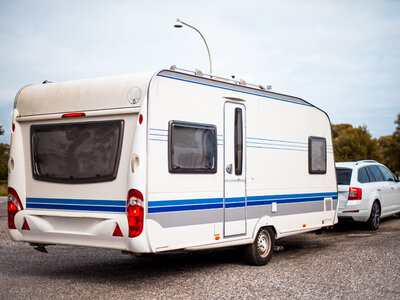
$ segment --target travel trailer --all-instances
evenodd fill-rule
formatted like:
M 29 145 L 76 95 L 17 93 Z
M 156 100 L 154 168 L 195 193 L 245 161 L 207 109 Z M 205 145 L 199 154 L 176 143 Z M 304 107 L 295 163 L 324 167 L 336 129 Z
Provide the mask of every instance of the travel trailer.
M 173 67 L 158 72 L 54 83 L 46 81 L 41 84 L 29 85 L 21 89 L 15 97 L 9 165 L 8 226 L 12 240 L 28 242 L 38 250 L 45 252 L 48 245 L 61 244 L 117 249 L 135 254 L 156 253 L 174 250 L 195 250 L 244 245 L 244 256 L 250 264 L 265 265 L 273 254 L 275 239 L 334 225 L 337 221 L 337 189 L 330 122 L 326 113 L 302 99 L 268 91 L 262 86 L 251 85 L 241 80 L 226 79 Z

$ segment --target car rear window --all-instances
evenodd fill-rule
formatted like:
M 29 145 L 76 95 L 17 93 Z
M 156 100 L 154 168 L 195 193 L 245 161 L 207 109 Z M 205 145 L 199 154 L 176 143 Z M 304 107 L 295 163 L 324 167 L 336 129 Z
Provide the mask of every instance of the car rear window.
M 352 173 L 352 169 L 344 168 L 336 168 L 337 182 L 338 185 L 350 185 L 350 182 Z
M 109 181 L 114 180 L 117 175 L 122 141 L 123 127 L 123 120 L 117 120 L 115 121 L 93 122 L 43 125 L 39 125 L 31 126 L 31 143 L 32 165 L 33 177 L 38 180 L 66 183 L 83 183 Z

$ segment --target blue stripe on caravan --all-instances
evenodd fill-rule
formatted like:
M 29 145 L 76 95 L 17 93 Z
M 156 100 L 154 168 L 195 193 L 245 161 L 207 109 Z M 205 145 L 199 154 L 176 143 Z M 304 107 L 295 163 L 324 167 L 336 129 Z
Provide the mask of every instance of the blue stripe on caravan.
M 245 94 L 253 95 L 258 96 L 265 98 L 281 101 L 304 106 L 312 107 L 312 105 L 305 103 L 287 100 L 269 96 L 264 95 L 256 93 L 253 93 L 225 87 L 209 84 L 199 82 L 190 80 L 173 77 L 159 74 L 157 74 L 158 77 L 162 77 L 180 81 L 192 83 L 200 85 L 212 87 L 221 89 L 226 90 L 233 91 Z
M 52 204 L 67 204 L 84 205 L 105 206 L 120 206 L 125 207 L 126 203 L 126 201 L 116 200 L 102 200 L 80 199 L 71 199 L 49 198 L 32 198 L 28 197 L 27 199 L 27 203 L 31 203 Z
M 27 203 L 27 208 L 44 209 L 68 210 L 80 211 L 84 211 L 105 212 L 125 212 L 125 207 L 113 206 L 95 206 L 79 205 L 75 205 L 53 204 L 45 204 Z
M 195 210 L 210 209 L 223 208 L 223 198 L 208 198 L 204 199 L 187 199 L 177 200 L 155 201 L 148 201 L 148 213 L 154 213 L 184 211 Z M 281 204 L 322 201 L 326 197 L 332 197 L 333 199 L 337 199 L 337 193 L 315 193 L 311 194 L 299 194 L 277 195 L 253 196 L 247 196 L 247 206 L 255 206 L 272 204 L 274 202 Z M 245 197 L 233 197 L 226 199 L 226 208 L 241 207 L 245 206 Z
M 193 205 L 171 206 L 163 207 L 152 207 L 154 208 L 149 207 L 148 210 L 149 213 L 153 213 L 172 212 L 180 211 L 197 210 L 214 209 L 223 208 L 223 204 L 215 203 L 217 204 L 213 204 Z
M 102 200 L 80 199 L 69 199 L 47 198 L 33 198 L 27 197 L 27 208 L 38 209 L 49 209 L 64 210 L 104 212 L 125 212 L 126 208 L 126 202 L 123 200 Z

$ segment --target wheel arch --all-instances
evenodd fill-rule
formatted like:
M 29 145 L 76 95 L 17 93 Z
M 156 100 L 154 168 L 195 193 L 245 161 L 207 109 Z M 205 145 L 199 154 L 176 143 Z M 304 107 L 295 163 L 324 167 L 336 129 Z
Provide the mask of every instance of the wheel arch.
M 269 216 L 264 216 L 260 218 L 256 224 L 256 226 L 254 226 L 251 238 L 253 243 L 260 229 L 263 228 L 267 227 L 271 228 L 275 236 L 275 240 L 279 238 L 279 235 L 275 225 L 272 218 Z

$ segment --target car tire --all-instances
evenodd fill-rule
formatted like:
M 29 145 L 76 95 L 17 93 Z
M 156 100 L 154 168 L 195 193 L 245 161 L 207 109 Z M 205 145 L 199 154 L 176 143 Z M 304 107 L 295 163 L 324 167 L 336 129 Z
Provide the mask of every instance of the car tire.
M 370 216 L 366 223 L 368 229 L 372 230 L 376 230 L 379 228 L 381 211 L 380 210 L 380 206 L 378 202 L 379 201 L 375 201 L 372 206 Z
M 270 227 L 265 227 L 260 229 L 253 243 L 245 247 L 244 252 L 244 257 L 247 263 L 253 265 L 259 266 L 267 264 L 272 257 L 275 244 L 275 235 Z

